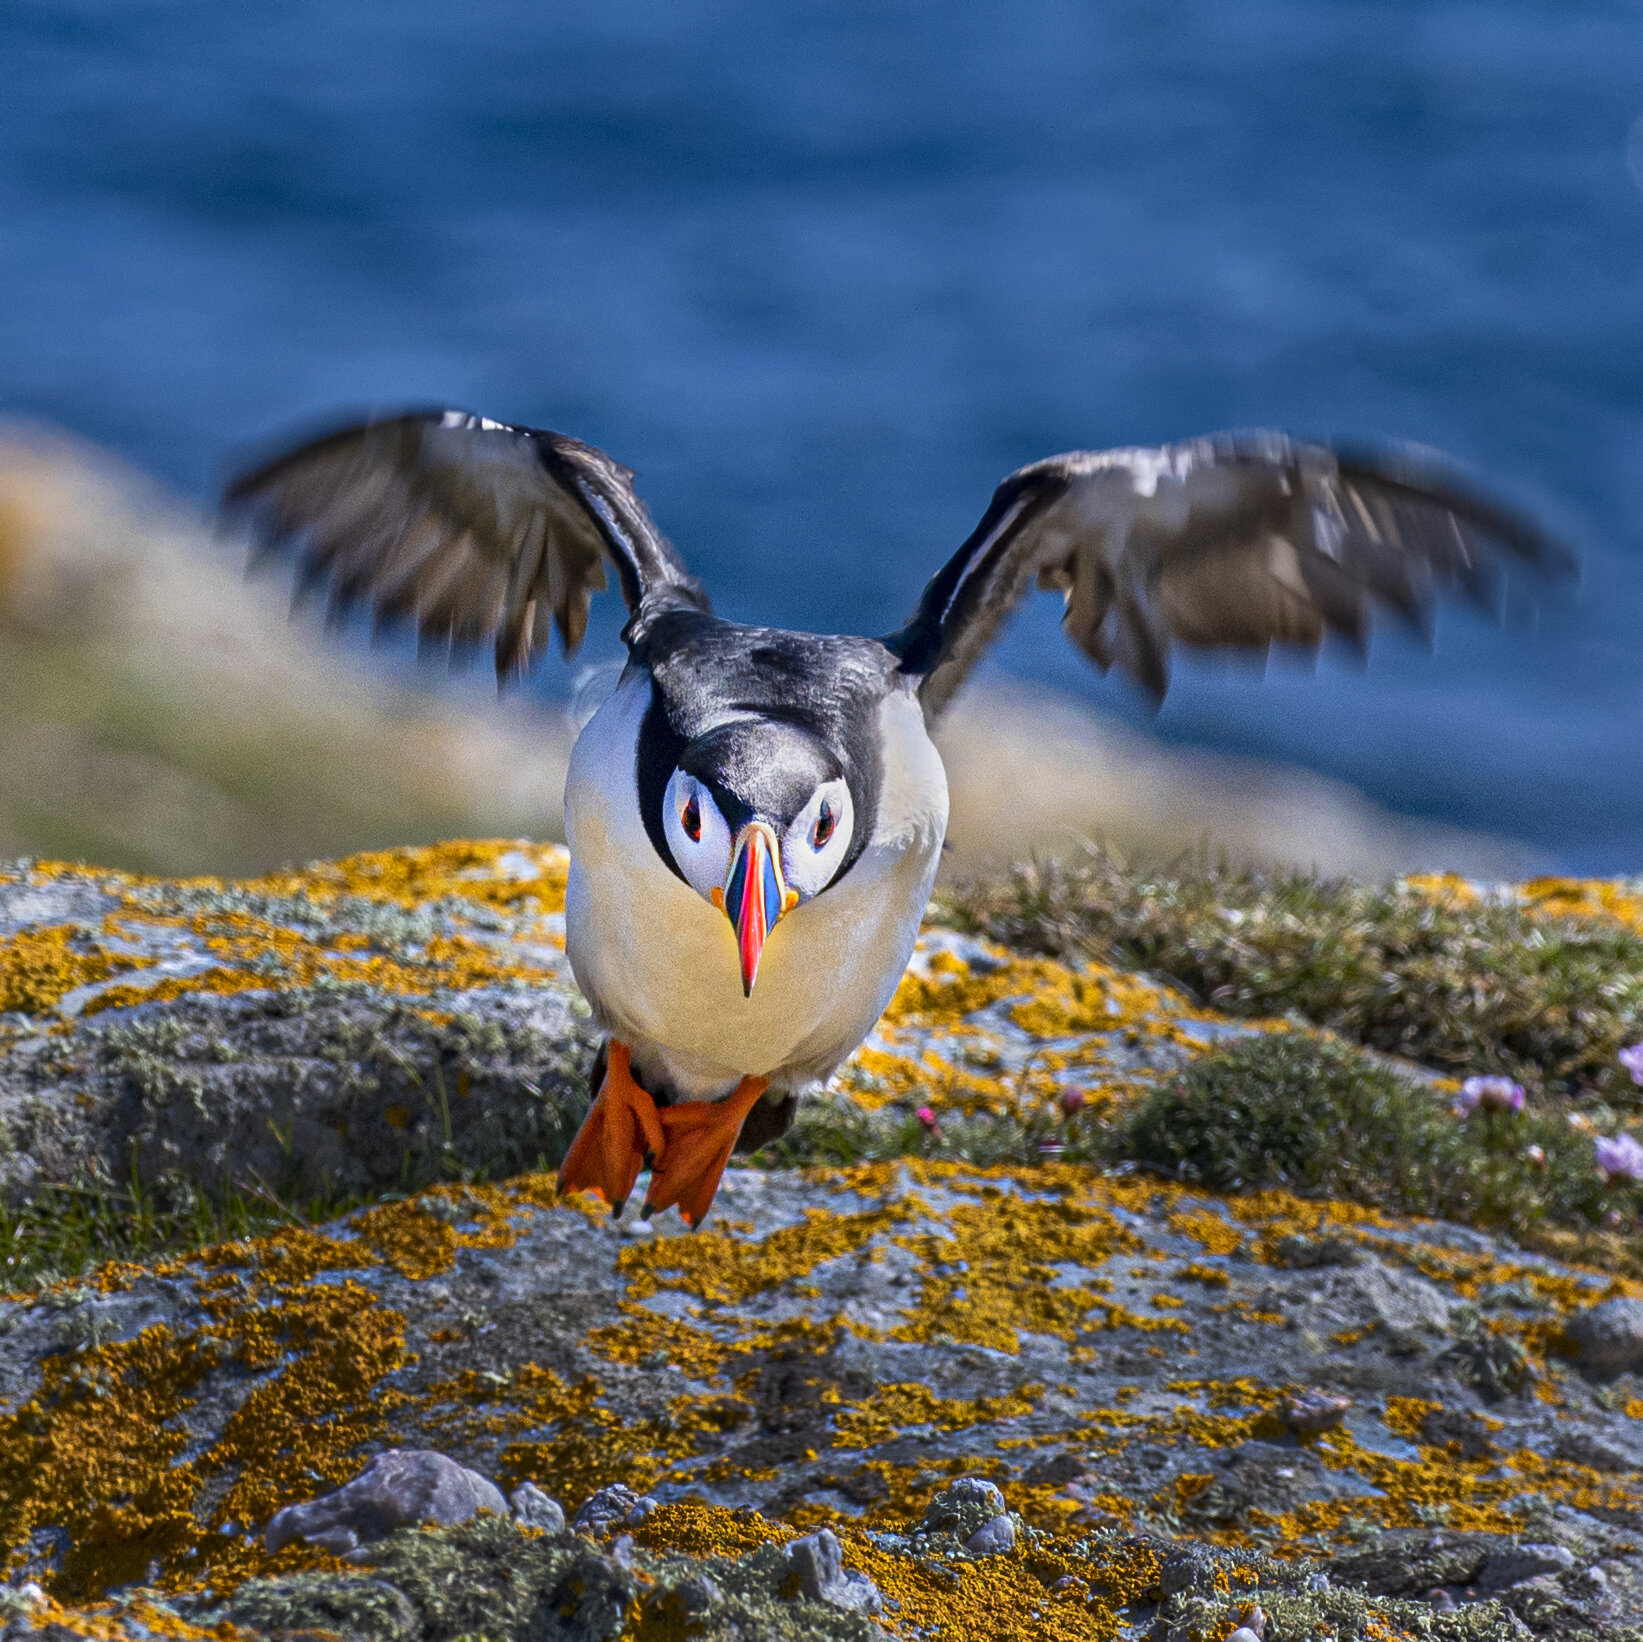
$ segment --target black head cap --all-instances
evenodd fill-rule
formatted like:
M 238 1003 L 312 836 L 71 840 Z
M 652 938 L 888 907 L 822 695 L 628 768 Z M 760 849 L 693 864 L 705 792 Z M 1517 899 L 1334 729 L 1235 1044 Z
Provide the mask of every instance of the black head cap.
M 882 770 L 878 732 L 878 711 L 897 678 L 898 660 L 875 641 L 737 626 L 697 612 L 668 612 L 651 625 L 632 660 L 651 674 L 654 694 L 640 729 L 637 763 L 640 809 L 648 835 L 661 859 L 682 878 L 663 829 L 663 798 L 675 768 L 682 768 L 709 788 L 732 830 L 758 815 L 781 829 L 800 813 L 820 784 L 842 778 L 849 786 L 855 821 L 850 844 L 832 881 L 848 871 L 873 835 Z
M 783 830 L 803 809 L 819 786 L 844 775 L 842 762 L 808 729 L 779 719 L 748 717 L 724 723 L 686 744 L 676 763 L 708 787 L 733 833 L 758 815 Z

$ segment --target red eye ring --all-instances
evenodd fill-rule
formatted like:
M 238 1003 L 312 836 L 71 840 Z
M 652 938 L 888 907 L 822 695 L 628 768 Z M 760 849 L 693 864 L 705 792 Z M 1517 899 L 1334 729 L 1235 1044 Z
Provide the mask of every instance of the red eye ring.
M 681 817 L 681 825 L 687 837 L 693 842 L 699 842 L 702 834 L 701 814 L 697 796 L 692 794 L 685 804 Z

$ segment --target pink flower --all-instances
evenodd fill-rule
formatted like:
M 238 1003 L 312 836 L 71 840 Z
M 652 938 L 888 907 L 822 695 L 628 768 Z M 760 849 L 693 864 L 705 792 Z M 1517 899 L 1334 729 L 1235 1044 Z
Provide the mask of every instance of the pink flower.
M 1065 1086 L 1060 1090 L 1058 1102 L 1062 1113 L 1067 1119 L 1075 1116 L 1086 1104 L 1086 1096 L 1082 1090 L 1074 1086 Z
M 1543 1148 L 1537 1144 L 1532 1144 L 1526 1150 L 1527 1161 L 1536 1168 L 1543 1168 L 1546 1164 L 1546 1154 Z
M 1467 1115 L 1479 1109 L 1515 1113 L 1521 1111 L 1525 1100 L 1525 1092 L 1521 1085 L 1512 1080 L 1498 1076 L 1474 1076 L 1466 1080 L 1454 1104 L 1455 1111 L 1460 1115 Z
M 942 1131 L 941 1126 L 933 1109 L 927 1105 L 919 1108 L 915 1114 L 917 1119 L 930 1137 L 938 1140 L 942 1138 Z
M 1630 1134 L 1622 1134 L 1613 1138 L 1600 1138 L 1595 1141 L 1596 1164 L 1608 1185 L 1643 1180 L 1643 1146 Z
M 1643 1085 L 1643 1042 L 1620 1050 L 1617 1057 L 1622 1066 L 1626 1069 L 1634 1083 Z

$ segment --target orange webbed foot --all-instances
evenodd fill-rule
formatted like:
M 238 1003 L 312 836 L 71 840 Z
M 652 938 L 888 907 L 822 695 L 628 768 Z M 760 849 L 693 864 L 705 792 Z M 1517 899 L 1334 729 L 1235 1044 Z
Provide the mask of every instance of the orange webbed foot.
M 676 1204 L 682 1217 L 693 1230 L 700 1227 L 712 1204 L 721 1178 L 746 1117 L 767 1087 L 767 1079 L 744 1078 L 732 1094 L 718 1102 L 694 1101 L 658 1109 L 666 1141 L 653 1168 L 643 1211 L 645 1217 Z
M 649 1155 L 653 1163 L 663 1157 L 666 1141 L 653 1099 L 631 1076 L 629 1047 L 611 1039 L 605 1079 L 561 1165 L 557 1185 L 561 1193 L 587 1189 L 595 1190 L 619 1216 Z

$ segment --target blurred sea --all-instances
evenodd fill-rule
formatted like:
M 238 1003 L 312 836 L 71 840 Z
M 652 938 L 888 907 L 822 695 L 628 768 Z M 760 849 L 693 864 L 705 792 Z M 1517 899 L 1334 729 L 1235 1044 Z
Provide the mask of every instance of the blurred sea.
M 557 0 L 298 0 L 253 8 L 181 0 L 16 0 L 0 13 L 0 413 L 70 429 L 204 502 L 230 449 L 329 410 L 436 400 L 579 433 L 642 470 L 641 491 L 730 615 L 825 629 L 888 630 L 1013 466 L 1063 448 L 1152 441 L 1233 424 L 1422 440 L 1449 450 L 1572 539 L 1587 560 L 1584 586 L 1531 623 L 1445 616 L 1434 653 L 1384 627 L 1365 672 L 1186 665 L 1151 735 L 1300 765 L 1349 782 L 1401 814 L 1522 840 L 1572 870 L 1643 869 L 1643 38 L 1635 5 L 1523 0 L 1348 3 L 1343 0 L 1013 0 L 564 5 Z M 1090 676 L 1058 637 L 1046 600 L 998 652 L 997 668 L 1144 726 L 1147 715 L 1122 685 Z M 616 622 L 607 618 L 590 650 L 609 653 Z

